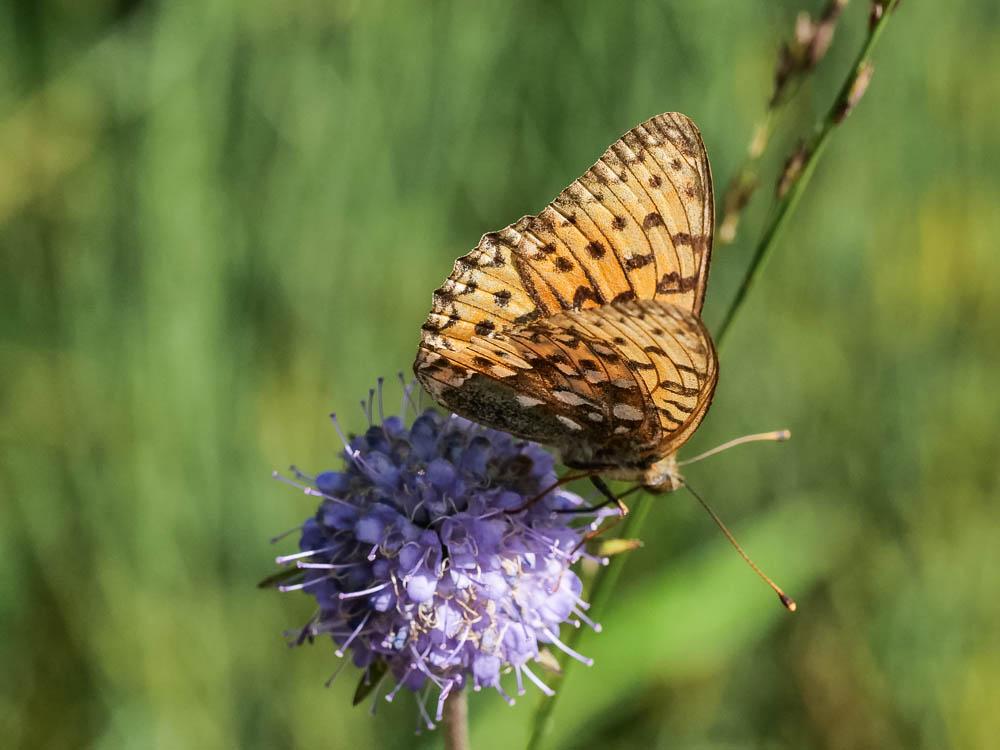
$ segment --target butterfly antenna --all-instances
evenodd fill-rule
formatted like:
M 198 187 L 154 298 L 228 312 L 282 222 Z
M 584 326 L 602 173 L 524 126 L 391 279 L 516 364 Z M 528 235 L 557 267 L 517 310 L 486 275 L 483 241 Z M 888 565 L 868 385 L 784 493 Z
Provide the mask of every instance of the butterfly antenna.
M 733 439 L 726 442 L 692 458 L 677 462 L 679 466 L 688 465 L 710 457 L 736 446 L 747 443 L 768 441 L 779 442 L 787 441 L 791 436 L 791 432 L 787 429 L 782 430 L 748 435 Z
M 790 597 L 768 576 L 756 565 L 743 549 L 721 519 L 709 505 L 686 481 L 684 485 L 703 507 L 742 558 L 757 574 L 778 596 L 783 606 L 790 612 L 796 611 L 798 604 Z

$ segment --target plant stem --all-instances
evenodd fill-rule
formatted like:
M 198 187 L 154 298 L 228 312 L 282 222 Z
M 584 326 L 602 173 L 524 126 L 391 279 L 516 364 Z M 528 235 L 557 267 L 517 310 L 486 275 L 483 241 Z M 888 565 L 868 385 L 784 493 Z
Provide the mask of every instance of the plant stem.
M 610 565 L 599 568 L 594 576 L 590 589 L 590 616 L 597 619 L 623 570 L 626 555 L 619 555 L 611 560 Z M 569 659 L 561 659 L 562 672 L 549 682 L 556 692 L 554 696 L 542 698 L 536 711 L 532 732 L 527 749 L 532 750 L 538 748 L 547 730 L 550 716 L 561 693 L 561 686 L 575 660 Z M 650 498 L 644 497 L 637 502 L 623 523 L 622 538 L 635 538 L 639 533 L 651 506 Z M 571 630 L 566 640 L 571 649 L 576 650 L 584 629 L 576 628 Z
M 889 18 L 896 3 L 892 1 L 882 15 L 870 25 L 868 35 L 855 61 L 838 94 L 823 120 L 819 123 L 805 147 L 805 158 L 799 175 L 790 186 L 786 194 L 779 198 L 771 212 L 770 219 L 758 242 L 749 266 L 720 326 L 716 338 L 716 343 L 720 350 L 728 336 L 732 323 L 744 303 L 748 293 L 773 249 L 780 234 L 809 181 L 834 129 L 842 120 L 851 105 L 850 99 L 855 82 L 869 64 L 870 55 Z
M 772 211 L 771 218 L 758 243 L 754 255 L 720 328 L 717 338 L 717 346 L 721 349 L 732 323 L 742 306 L 748 292 L 811 176 L 833 129 L 850 109 L 852 89 L 868 62 L 871 52 L 898 0 L 889 0 L 882 14 L 870 24 L 867 38 L 828 113 L 818 126 L 809 144 L 807 155 L 800 174 Z M 541 745 L 566 676 L 574 661 L 562 658 L 562 672 L 552 683 L 557 692 L 553 697 L 543 698 L 536 712 L 527 750 L 537 750 Z M 609 566 L 599 569 L 590 588 L 591 614 L 596 619 L 625 567 L 626 555 L 613 558 Z M 625 520 L 622 533 L 623 538 L 639 538 L 651 504 L 651 497 L 637 503 L 632 514 Z M 583 629 L 573 629 L 567 639 L 570 646 L 575 650 Z
M 443 711 L 444 725 L 444 745 L 447 750 L 469 750 L 470 746 L 468 726 L 468 711 L 467 692 L 463 689 L 452 691 L 445 702 Z

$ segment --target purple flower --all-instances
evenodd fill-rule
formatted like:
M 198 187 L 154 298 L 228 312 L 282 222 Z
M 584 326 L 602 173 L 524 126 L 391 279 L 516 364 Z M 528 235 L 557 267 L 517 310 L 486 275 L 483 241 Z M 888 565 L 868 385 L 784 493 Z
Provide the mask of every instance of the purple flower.
M 376 677 L 386 671 L 394 683 L 385 698 L 391 701 L 402 688 L 417 692 L 421 715 L 428 728 L 435 726 L 425 705 L 429 692 L 437 691 L 437 721 L 449 691 L 471 685 L 473 689 L 494 688 L 512 705 L 514 701 L 501 686 L 501 676 L 512 671 L 518 695 L 523 693 L 525 679 L 551 695 L 533 667 L 545 646 L 554 647 L 585 663 L 592 663 L 559 640 L 560 626 L 566 622 L 596 626 L 586 617 L 581 582 L 570 566 L 585 554 L 580 540 L 604 515 L 590 510 L 578 496 L 557 487 L 532 504 L 527 503 L 557 483 L 553 458 L 538 446 L 456 417 L 425 411 L 408 428 L 400 417 L 389 417 L 345 441 L 343 469 L 311 476 L 295 471 L 304 491 L 322 499 L 315 515 L 303 524 L 298 553 L 277 558 L 280 564 L 297 566 L 281 590 L 301 590 L 314 597 L 319 608 L 297 641 L 328 633 L 336 644 L 338 657 L 350 652 L 354 663 Z

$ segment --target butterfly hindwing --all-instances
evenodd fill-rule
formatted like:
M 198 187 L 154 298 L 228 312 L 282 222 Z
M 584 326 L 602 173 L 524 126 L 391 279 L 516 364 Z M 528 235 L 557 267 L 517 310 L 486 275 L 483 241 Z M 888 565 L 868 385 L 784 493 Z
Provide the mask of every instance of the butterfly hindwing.
M 523 324 L 491 337 L 473 337 L 469 349 L 477 368 L 465 372 L 463 382 L 457 386 L 438 380 L 424 380 L 433 394 L 443 405 L 474 420 L 528 439 L 559 447 L 568 465 L 615 468 L 640 467 L 678 446 L 700 423 L 714 392 L 718 365 L 709 335 L 697 317 L 677 305 L 647 299 L 561 313 L 544 320 Z M 528 367 L 510 366 L 514 358 Z

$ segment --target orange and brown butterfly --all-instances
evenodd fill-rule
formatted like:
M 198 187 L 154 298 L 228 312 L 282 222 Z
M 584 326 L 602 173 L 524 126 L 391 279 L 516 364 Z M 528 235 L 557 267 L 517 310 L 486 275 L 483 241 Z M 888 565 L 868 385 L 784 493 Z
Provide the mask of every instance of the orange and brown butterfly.
M 675 454 L 697 428 L 709 408 L 718 379 L 718 361 L 712 340 L 700 318 L 708 276 L 714 225 L 713 189 L 707 153 L 696 125 L 683 114 L 666 112 L 635 127 L 608 148 L 597 162 L 536 216 L 526 216 L 501 231 L 485 234 L 475 249 L 458 259 L 449 278 L 435 293 L 414 366 L 415 375 L 436 400 L 449 409 L 472 420 L 557 449 L 565 465 L 589 474 L 636 481 L 652 491 L 670 491 L 682 485 Z

